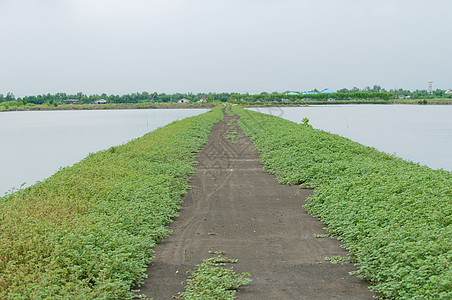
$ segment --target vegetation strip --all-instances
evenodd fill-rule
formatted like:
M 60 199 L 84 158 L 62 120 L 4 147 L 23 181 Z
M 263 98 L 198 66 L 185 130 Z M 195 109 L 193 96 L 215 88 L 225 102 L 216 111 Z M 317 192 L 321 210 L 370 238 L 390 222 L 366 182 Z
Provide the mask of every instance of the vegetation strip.
M 238 137 L 237 124 L 237 120 L 236 119 L 232 119 L 227 122 L 228 129 L 226 137 L 229 141 L 230 142 L 234 144 L 238 143 Z
M 193 172 L 195 153 L 206 143 L 213 125 L 222 119 L 223 115 L 220 106 L 205 114 L 175 122 L 126 144 L 93 154 L 73 166 L 61 170 L 51 177 L 26 189 L 0 199 L 0 299 L 98 299 L 126 299 L 134 297 L 130 288 L 140 282 L 145 275 L 146 265 L 152 260 L 152 248 L 157 241 L 168 234 L 167 224 L 177 215 L 181 196 L 186 192 L 188 179 Z
M 286 184 L 300 184 L 305 187 L 316 187 L 316 193 L 308 200 L 307 209 L 327 223 L 329 233 L 335 235 L 344 242 L 359 267 L 358 275 L 374 283 L 373 289 L 384 297 L 392 299 L 452 299 L 452 223 L 452 173 L 442 170 L 436 170 L 400 159 L 333 134 L 310 128 L 307 123 L 298 124 L 276 117 L 234 107 L 233 111 L 240 115 L 239 124 L 245 134 L 251 138 L 267 170 L 276 175 L 279 181 Z
M 229 120 L 227 124 L 228 128 L 228 130 L 226 133 L 226 139 L 229 140 L 230 143 L 237 144 L 238 142 L 237 119 L 235 118 L 233 118 Z M 228 117 L 232 117 L 236 115 L 231 111 L 231 106 L 226 106 L 224 111 Z
M 301 92 L 287 91 L 283 93 L 274 92 L 270 93 L 264 92 L 258 94 L 218 93 L 182 93 L 168 94 L 155 92 L 151 93 L 145 92 L 120 95 L 95 94 L 87 95 L 80 92 L 76 94 L 69 94 L 63 93 L 35 95 L 17 97 L 10 93 L 4 95 L 0 94 L 0 111 L 49 110 L 76 110 L 121 109 L 172 108 L 182 107 L 187 108 L 213 107 L 217 104 L 228 102 L 256 106 L 270 106 L 279 105 L 288 106 L 304 104 L 358 104 L 362 103 L 387 104 L 393 103 L 408 104 L 452 104 L 452 91 L 438 89 L 430 93 L 426 90 L 409 91 L 401 89 L 388 91 L 376 84 L 372 89 L 368 87 L 361 89 L 356 88 L 350 89 L 343 88 L 335 92 L 327 89 L 320 91 L 316 90 Z
M 184 292 L 178 294 L 177 299 L 195 300 L 202 299 L 208 300 L 209 299 L 223 299 L 221 300 L 235 299 L 236 292 L 240 287 L 249 283 L 253 280 L 247 277 L 252 275 L 249 273 L 243 273 L 239 274 L 235 272 L 233 268 L 225 268 L 226 264 L 232 264 L 237 262 L 237 259 L 231 259 L 223 256 L 222 251 L 216 251 L 217 256 L 203 260 L 202 264 L 196 266 L 195 270 L 189 272 L 190 275 L 187 281 L 187 285 Z

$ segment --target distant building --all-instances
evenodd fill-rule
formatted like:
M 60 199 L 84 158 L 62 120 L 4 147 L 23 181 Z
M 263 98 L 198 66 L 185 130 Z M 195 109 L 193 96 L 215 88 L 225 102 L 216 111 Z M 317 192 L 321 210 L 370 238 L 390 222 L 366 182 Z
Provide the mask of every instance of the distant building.
M 312 91 L 310 92 L 302 92 L 302 95 L 313 95 L 318 94 L 318 92 Z
M 450 95 L 452 94 L 452 90 L 447 90 L 445 93 L 445 94 Z
M 190 100 L 184 98 L 179 100 L 178 101 L 177 103 L 190 103 Z
M 77 99 L 65 99 L 61 101 L 63 102 L 61 103 L 66 104 L 76 104 L 81 100 Z
M 95 101 L 94 100 L 94 104 L 106 104 L 107 102 L 108 101 L 104 99 L 100 99 Z
M 200 98 L 199 98 L 198 102 L 200 103 L 207 102 L 207 98 L 203 97 L 202 97 Z
M 323 94 L 328 93 L 335 93 L 335 92 L 329 89 L 325 89 L 320 92 L 321 93 L 325 93 Z
M 281 99 L 281 102 L 284 103 L 289 103 L 289 99 Z
M 294 91 L 290 92 L 289 92 L 285 94 L 291 96 L 298 95 L 300 94 L 297 92 L 292 92 Z

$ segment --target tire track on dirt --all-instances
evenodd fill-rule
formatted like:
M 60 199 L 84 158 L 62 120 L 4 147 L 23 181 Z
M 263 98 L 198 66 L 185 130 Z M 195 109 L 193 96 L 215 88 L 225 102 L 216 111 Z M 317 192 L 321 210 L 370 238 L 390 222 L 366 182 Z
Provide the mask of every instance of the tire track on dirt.
M 347 255 L 346 251 L 340 247 L 340 242 L 330 237 L 316 238 L 313 234 L 324 234 L 324 224 L 307 213 L 302 207 L 306 198 L 314 191 L 279 184 L 274 176 L 267 173 L 258 159 L 259 155 L 252 145 L 251 141 L 239 131 L 238 144 L 232 144 L 226 139 L 227 123 L 232 117 L 225 116 L 224 120 L 213 127 L 209 142 L 198 155 L 198 165 L 189 183 L 192 188 L 184 197 L 179 217 L 169 226 L 173 234 L 156 246 L 154 259 L 150 265 L 147 273 L 149 278 L 144 282 L 140 292 L 156 300 L 170 299 L 184 288 L 183 283 L 187 276 L 186 272 L 210 256 L 209 251 L 225 250 L 227 256 L 239 260 L 234 269 L 238 272 L 251 272 L 253 282 L 242 288 L 237 295 L 237 299 L 373 299 L 374 294 L 368 290 L 368 283 L 347 273 L 356 269 L 351 263 L 335 265 L 323 260 L 327 256 Z

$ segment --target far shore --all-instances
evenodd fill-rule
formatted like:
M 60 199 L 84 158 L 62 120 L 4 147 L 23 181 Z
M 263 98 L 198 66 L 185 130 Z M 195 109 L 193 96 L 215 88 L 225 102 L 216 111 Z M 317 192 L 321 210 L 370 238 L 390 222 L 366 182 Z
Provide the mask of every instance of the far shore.
M 111 104 L 69 104 L 55 105 L 28 105 L 15 107 L 11 107 L 7 109 L 0 110 L 0 112 L 23 111 L 50 111 L 73 110 L 113 110 L 136 109 L 188 109 L 211 108 L 216 106 L 225 104 L 227 102 L 213 102 L 211 103 L 133 103 Z M 245 107 L 268 107 L 272 106 L 285 107 L 294 107 L 316 105 L 332 105 L 363 104 L 383 104 L 387 105 L 394 104 L 421 105 L 452 105 L 452 99 L 430 99 L 426 100 L 422 99 L 404 99 L 382 100 L 334 100 L 322 101 L 306 99 L 301 101 L 285 102 L 232 102 L 227 104 L 233 105 L 236 104 Z
M 135 109 L 187 109 L 212 108 L 218 105 L 217 103 L 136 103 L 125 103 L 123 104 L 64 104 L 55 106 L 51 105 L 35 105 L 27 107 L 22 106 L 11 108 L 4 110 L 0 110 L 0 112 L 21 111 L 46 111 L 69 110 L 112 110 Z

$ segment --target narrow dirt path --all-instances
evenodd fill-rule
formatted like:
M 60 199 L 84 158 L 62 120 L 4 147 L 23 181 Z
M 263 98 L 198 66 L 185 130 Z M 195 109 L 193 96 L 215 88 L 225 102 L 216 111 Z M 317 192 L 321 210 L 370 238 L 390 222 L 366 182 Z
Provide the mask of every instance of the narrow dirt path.
M 208 143 L 198 156 L 199 164 L 189 184 L 192 188 L 184 198 L 180 215 L 170 227 L 173 231 L 172 236 L 166 239 L 155 248 L 155 257 L 148 270 L 149 277 L 141 288 L 141 293 L 158 300 L 169 299 L 184 289 L 183 283 L 187 276 L 186 272 L 192 269 L 204 259 L 212 256 L 209 251 L 225 250 L 228 257 L 238 259 L 238 263 L 232 266 L 239 272 L 251 272 L 253 281 L 238 292 L 237 299 L 372 299 L 374 294 L 368 290 L 368 283 L 347 273 L 355 269 L 352 264 L 332 264 L 323 260 L 327 256 L 346 255 L 346 251 L 340 247 L 340 242 L 332 238 L 316 238 L 313 234 L 324 234 L 324 224 L 308 214 L 302 207 L 306 198 L 314 191 L 279 184 L 273 175 L 268 174 L 259 161 L 259 157 L 250 140 L 239 131 L 239 141 L 236 145 L 226 139 L 227 123 L 232 117 L 225 116 L 223 121 L 214 126 Z

